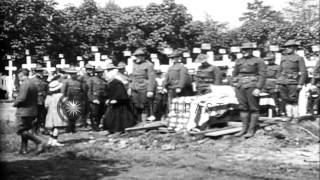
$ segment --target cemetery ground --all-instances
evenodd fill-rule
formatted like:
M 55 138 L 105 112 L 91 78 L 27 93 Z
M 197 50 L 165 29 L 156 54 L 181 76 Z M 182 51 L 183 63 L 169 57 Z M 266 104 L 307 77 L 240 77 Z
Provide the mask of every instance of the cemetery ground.
M 20 156 L 17 152 L 19 147 L 19 139 L 14 131 L 14 123 L 11 118 L 14 112 L 9 103 L 2 103 L 0 107 L 1 126 L 1 175 L 2 179 L 81 179 L 135 179 L 139 180 L 160 179 L 216 179 L 220 180 L 229 179 L 245 180 L 250 179 L 284 179 L 315 180 L 319 179 L 319 140 L 309 132 L 319 137 L 319 120 L 305 120 L 296 125 L 285 122 L 275 124 L 258 130 L 255 137 L 248 139 L 237 138 L 231 135 L 213 139 L 200 136 L 193 136 L 177 133 L 161 134 L 158 130 L 144 131 L 138 131 L 129 133 L 109 135 L 105 132 L 91 132 L 80 128 L 76 134 L 63 134 L 58 138 L 66 145 L 62 147 L 55 147 L 47 148 L 43 154 L 33 155 L 34 144 L 29 143 L 30 154 Z M 46 135 L 41 138 L 47 140 Z M 308 129 L 308 133 L 302 129 Z

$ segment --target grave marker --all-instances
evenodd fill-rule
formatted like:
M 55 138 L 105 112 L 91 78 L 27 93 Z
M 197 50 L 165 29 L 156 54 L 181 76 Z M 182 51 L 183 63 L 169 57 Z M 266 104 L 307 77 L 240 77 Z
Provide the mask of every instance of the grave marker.
M 36 64 L 32 63 L 31 60 L 31 56 L 27 56 L 26 59 L 26 64 L 22 64 L 22 68 L 23 68 L 27 69 L 31 71 L 32 68 L 36 68 Z

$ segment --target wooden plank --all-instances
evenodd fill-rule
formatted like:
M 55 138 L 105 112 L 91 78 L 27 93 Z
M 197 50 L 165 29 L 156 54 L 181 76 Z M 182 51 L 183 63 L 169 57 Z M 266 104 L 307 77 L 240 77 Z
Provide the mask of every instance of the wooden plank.
M 298 121 L 307 120 L 315 120 L 316 116 L 317 115 L 303 115 L 305 116 L 300 116 L 296 118 Z
M 215 137 L 224 135 L 236 133 L 241 131 L 242 129 L 242 127 L 235 127 L 230 129 L 213 132 L 207 133 L 206 132 L 205 136 Z
M 145 130 L 155 129 L 161 127 L 165 127 L 167 124 L 167 122 L 161 121 L 154 121 L 156 122 L 152 122 L 145 124 L 139 125 L 134 127 L 128 128 L 127 128 L 124 130 L 128 132 L 132 131 L 136 131 Z
M 238 127 L 242 127 L 242 122 L 238 122 L 230 121 L 228 122 L 228 126 Z
M 216 129 L 211 129 L 198 132 L 189 132 L 189 134 L 194 135 L 202 135 L 208 133 L 215 132 L 224 131 L 222 130 L 227 130 L 232 129 L 237 127 L 231 126 L 227 126 L 227 127 Z
M 287 121 L 290 119 L 287 117 L 259 117 L 259 121 Z

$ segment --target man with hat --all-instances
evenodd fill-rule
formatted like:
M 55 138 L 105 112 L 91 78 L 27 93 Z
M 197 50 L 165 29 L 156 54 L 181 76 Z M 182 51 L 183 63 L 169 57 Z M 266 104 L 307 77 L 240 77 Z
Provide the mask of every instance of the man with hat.
M 307 77 L 307 72 L 305 63 L 303 58 L 296 54 L 295 53 L 300 43 L 293 40 L 289 40 L 283 47 L 285 48 L 282 54 L 280 65 L 280 74 L 277 80 L 277 82 L 279 89 L 281 99 L 286 109 L 287 115 L 292 118 L 297 116 L 298 108 L 297 104 L 298 102 L 298 98 L 299 92 L 306 81 Z
M 33 141 L 37 146 L 37 153 L 41 153 L 44 149 L 44 142 L 38 137 L 34 134 L 29 131 L 33 128 L 33 122 L 37 116 L 38 104 L 38 99 L 37 98 L 38 94 L 36 85 L 34 80 L 28 78 L 29 74 L 29 70 L 25 69 L 21 69 L 18 73 L 18 76 L 21 83 L 18 95 L 14 101 L 13 106 L 17 108 L 16 113 L 18 129 L 17 134 L 21 136 L 21 147 L 19 153 L 22 154 L 27 154 L 28 142 L 29 140 Z
M 65 71 L 71 76 L 68 79 L 63 82 L 62 90 L 61 91 L 63 95 L 63 102 L 65 105 L 65 111 L 69 122 L 67 132 L 75 133 L 75 126 L 76 120 L 78 120 L 83 112 L 84 104 L 84 99 L 86 95 L 85 88 L 86 88 L 84 84 L 80 81 L 77 74 L 78 72 L 73 66 L 69 69 Z
M 163 72 L 159 69 L 158 69 L 155 71 L 156 75 L 156 79 L 155 77 L 156 83 L 156 90 L 155 94 L 154 103 L 153 109 L 156 121 L 157 120 L 161 120 L 162 116 L 167 112 L 167 102 L 168 104 L 167 90 L 164 85 L 165 79 L 165 77 L 164 72 Z
M 181 57 L 182 53 L 180 51 L 176 50 L 171 53 L 173 54 L 168 55 L 169 59 L 173 61 L 173 65 L 169 68 L 167 74 L 166 74 L 164 83 L 165 87 L 168 91 L 168 105 L 170 105 L 173 98 L 182 96 L 184 95 L 184 91 L 187 83 L 188 77 L 188 73 L 187 68 L 183 65 Z
M 236 60 L 233 75 L 232 83 L 235 88 L 236 96 L 239 102 L 240 118 L 242 122 L 243 126 L 241 131 L 234 136 L 238 137 L 243 136 L 247 138 L 254 136 L 259 116 L 259 98 L 260 92 L 265 84 L 266 72 L 266 67 L 263 60 L 259 58 L 253 56 L 253 50 L 257 48 L 256 43 L 243 43 L 241 49 L 243 56 L 243 58 Z
M 34 76 L 32 79 L 34 82 L 37 88 L 38 92 L 37 100 L 38 104 L 38 114 L 35 122 L 34 129 L 37 134 L 41 128 L 44 128 L 45 119 L 46 115 L 46 109 L 44 105 L 45 99 L 47 95 L 48 91 L 48 83 L 45 79 L 44 81 L 43 72 L 44 70 L 42 66 L 43 65 L 37 64 L 36 68 L 34 70 Z
M 138 48 L 133 54 L 136 58 L 134 61 L 132 74 L 130 75 L 131 81 L 129 85 L 129 91 L 128 89 L 129 95 L 133 96 L 132 97 L 132 100 L 136 109 L 138 120 L 139 121 L 145 121 L 147 117 L 147 114 L 151 107 L 154 95 L 155 85 L 155 74 L 153 64 L 149 61 L 146 60 L 146 53 L 144 49 L 142 48 Z
M 278 95 L 278 88 L 276 88 L 276 82 L 279 75 L 280 70 L 280 66 L 275 63 L 275 55 L 271 52 L 269 52 L 264 59 L 267 68 L 266 71 L 266 81 L 263 91 L 267 93 L 274 99 L 276 106 L 276 113 L 280 115 L 282 111 L 283 112 L 284 108 L 280 106 Z
M 87 119 L 90 112 L 90 103 L 88 99 L 88 89 L 89 79 L 94 76 L 94 66 L 90 64 L 86 64 L 85 67 L 85 71 L 86 71 L 83 75 L 79 76 L 79 79 L 81 83 L 82 83 L 85 88 L 85 94 L 83 98 L 84 107 L 83 112 L 80 117 L 79 121 L 80 123 L 79 127 L 87 127 Z
M 208 56 L 204 54 L 199 54 L 196 60 L 196 63 L 201 63 L 201 64 L 198 68 L 195 76 L 196 78 L 196 84 L 197 94 L 202 95 L 210 92 L 210 85 L 216 84 L 214 85 L 220 85 L 221 83 L 221 72 L 219 68 L 208 63 Z
M 103 77 L 102 78 L 104 71 L 101 67 L 98 66 L 95 70 L 96 75 L 89 78 L 88 85 L 88 99 L 90 103 L 90 114 L 91 126 L 93 131 L 98 131 L 99 129 L 100 121 L 105 109 L 105 104 L 107 93 L 106 95 L 107 87 L 107 83 Z
M 125 63 L 121 61 L 122 62 L 119 62 L 117 66 L 118 70 L 118 72 L 119 72 L 124 75 L 126 74 L 126 68 L 125 70 L 126 66 L 126 63 Z

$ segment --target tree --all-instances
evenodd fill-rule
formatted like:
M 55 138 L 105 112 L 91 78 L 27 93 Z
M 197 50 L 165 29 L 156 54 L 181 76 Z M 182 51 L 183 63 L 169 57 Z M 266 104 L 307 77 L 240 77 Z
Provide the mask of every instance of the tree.
M 42 59 L 42 56 L 46 54 L 50 54 L 50 51 L 48 51 L 48 47 L 51 47 L 53 41 L 52 37 L 55 33 L 54 28 L 57 25 L 55 20 L 55 16 L 56 11 L 53 7 L 57 4 L 53 1 L 49 0 L 35 0 L 31 1 L 25 0 L 2 0 L 0 3 L 0 19 L 1 24 L 0 29 L 0 45 L 1 43 L 0 53 L 1 59 L 5 59 L 5 54 L 9 54 L 14 56 L 16 60 L 23 60 L 24 58 L 25 49 L 29 49 L 34 56 L 33 59 Z M 25 62 L 23 61 L 17 61 L 17 66 Z
M 274 10 L 272 10 L 271 6 L 263 5 L 263 1 L 255 0 L 254 1 L 253 3 L 248 3 L 247 6 L 247 12 L 243 13 L 243 16 L 239 18 L 242 21 L 244 21 L 242 25 L 239 30 L 240 30 L 241 38 L 243 40 L 247 40 L 255 42 L 257 42 L 259 47 L 260 46 L 262 47 L 269 43 L 269 36 L 275 31 L 278 26 L 284 23 L 285 23 L 283 15 L 279 12 Z
M 319 29 L 319 9 L 320 9 L 318 0 L 292 0 L 288 2 L 288 7 L 284 8 L 284 11 L 286 15 L 287 20 L 291 22 L 293 24 L 303 25 L 304 26 L 311 31 L 313 31 L 317 29 Z

